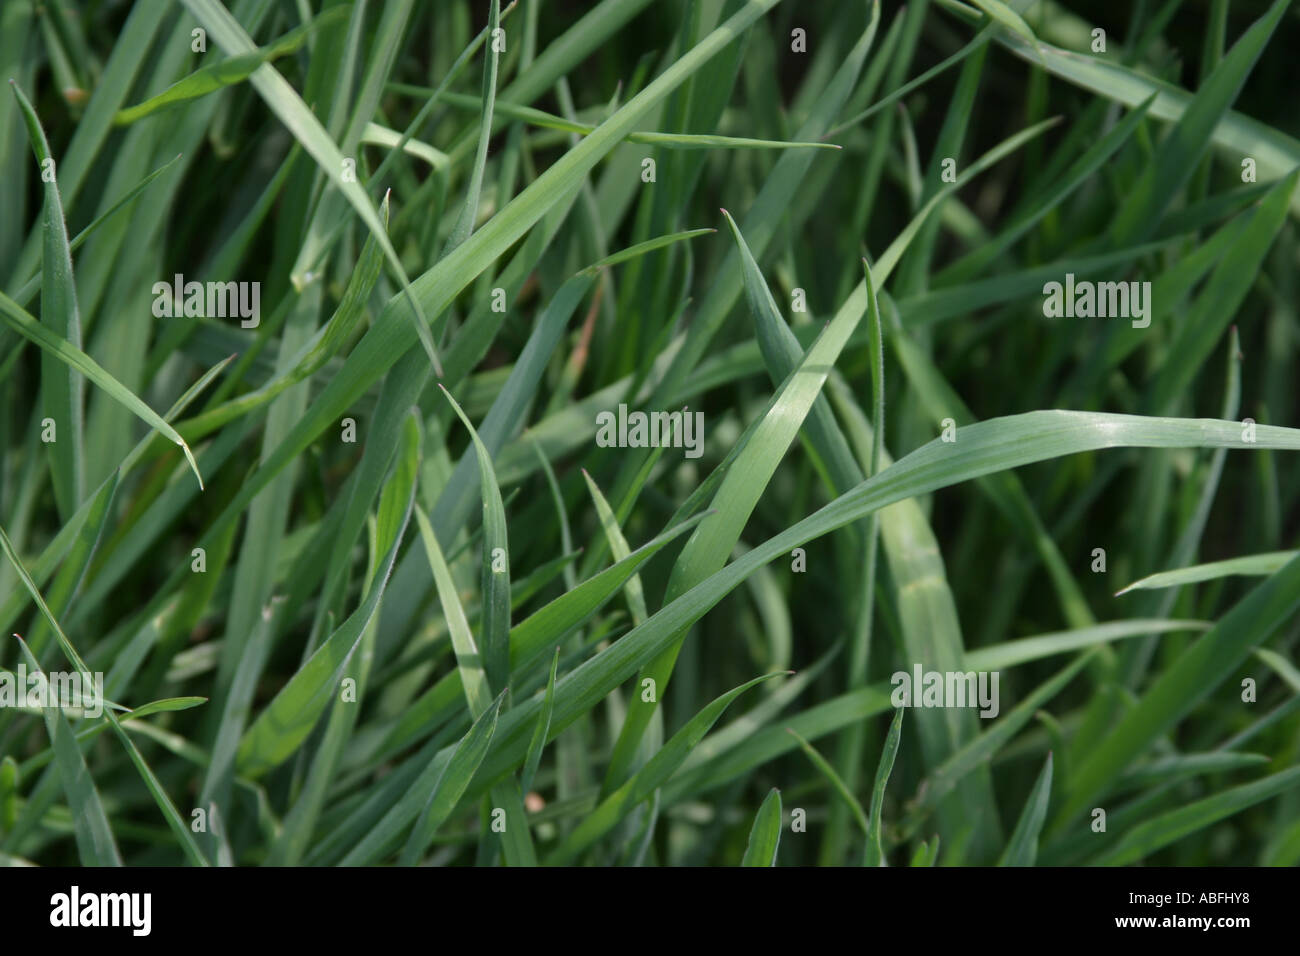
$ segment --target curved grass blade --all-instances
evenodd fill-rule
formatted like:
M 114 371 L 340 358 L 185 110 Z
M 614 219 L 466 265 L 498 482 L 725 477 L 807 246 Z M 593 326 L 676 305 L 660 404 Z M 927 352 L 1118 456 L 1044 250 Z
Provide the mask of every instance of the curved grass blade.
M 1037 39 L 1024 19 L 1013 9 L 1001 0 L 971 0 L 972 3 L 990 17 L 995 22 L 1032 44 L 1037 45 Z
M 203 481 L 189 446 L 174 429 L 128 389 L 87 355 L 60 336 L 54 334 L 44 327 L 4 293 L 0 292 L 0 318 L 20 334 L 71 368 L 79 372 L 140 418 L 147 424 L 181 448 L 202 490 Z
M 297 51 L 307 39 L 310 33 L 331 24 L 348 12 L 348 7 L 337 7 L 323 11 L 308 22 L 286 33 L 276 41 L 253 52 L 230 57 L 195 71 L 155 96 L 136 105 L 118 111 L 113 118 L 113 125 L 125 126 L 158 112 L 242 82 L 259 66 Z
M 509 437 L 519 428 L 536 396 L 545 371 L 570 319 L 595 280 L 591 275 L 579 274 L 567 279 L 551 299 L 537 321 L 522 352 L 476 433 L 491 460 Z M 447 540 L 468 519 L 473 500 L 484 501 L 484 485 L 477 450 L 472 454 L 467 449 L 440 494 L 431 516 L 433 527 Z
M 815 768 L 820 772 L 847 807 L 865 836 L 870 837 L 871 829 L 867 816 L 858 800 L 850 791 L 831 765 L 808 741 L 792 728 L 787 728 L 787 732 L 794 737 Z
M 897 708 L 890 727 L 881 755 L 873 785 L 870 813 L 870 827 L 862 865 L 873 867 L 884 865 L 885 861 L 882 838 L 882 822 L 884 793 L 895 762 L 901 739 L 901 729 L 904 713 L 904 708 Z
M 1269 446 L 1300 451 L 1300 430 L 1257 425 L 1255 443 L 1242 444 L 1240 423 L 1203 419 L 1176 419 L 1055 410 L 1038 411 L 980 422 L 960 430 L 955 444 L 934 440 L 726 566 L 666 606 L 641 625 L 566 676 L 557 686 L 552 737 L 653 658 L 676 645 L 680 634 L 748 577 L 754 569 L 814 538 L 841 527 L 895 502 L 989 473 L 1078 452 L 1118 447 L 1221 447 L 1258 450 Z M 480 774 L 486 781 L 521 763 L 531 731 L 535 703 L 512 710 Z M 875 696 L 870 688 L 848 698 Z
M 1267 576 L 1276 572 L 1299 555 L 1300 551 L 1278 551 L 1201 564 L 1164 572 L 1159 572 L 1140 579 L 1116 592 L 1116 596 L 1135 590 L 1168 588 L 1238 575 L 1245 576 Z
M 1267 648 L 1257 648 L 1254 653 L 1256 657 L 1269 666 L 1295 693 L 1300 694 L 1300 670 L 1285 657 L 1277 652 Z
M 604 268 L 619 264 L 674 243 L 701 235 L 715 233 L 717 229 L 709 228 L 688 230 L 655 237 L 633 245 L 605 257 L 582 270 L 579 274 L 593 274 Z
M 53 159 L 43 130 L 30 101 L 11 78 L 10 85 L 22 112 L 44 185 L 43 190 L 41 308 L 42 324 L 52 335 L 66 340 L 71 347 L 79 350 L 81 345 L 81 323 L 66 225 Z M 84 498 L 86 489 L 83 428 L 84 380 L 72 365 L 47 352 L 41 356 L 41 407 L 45 418 L 52 419 L 60 433 L 49 447 L 51 477 L 61 520 L 66 522 Z
M 515 627 L 511 633 L 511 665 L 513 672 L 526 667 L 558 636 L 563 636 L 582 624 L 617 592 L 632 573 L 669 543 L 703 519 L 702 514 L 677 525 L 643 545 L 625 559 L 584 581 L 535 612 Z M 444 677 L 409 710 L 387 737 L 379 752 L 387 754 L 402 749 L 421 737 L 421 728 L 440 724 L 463 707 L 462 677 L 457 669 Z
M 71 239 L 68 250 L 73 253 L 102 225 L 129 204 L 153 182 L 182 158 L 178 154 L 145 177 Z M 41 285 L 42 276 L 38 274 L 25 284 L 16 295 L 15 300 L 25 308 Z
M 600 523 L 608 541 L 612 558 L 617 562 L 630 555 L 630 548 L 619 527 L 617 519 L 604 496 L 584 467 L 582 473 L 596 509 Z M 641 624 L 648 616 L 643 587 L 639 575 L 634 574 L 629 577 L 624 589 L 634 624 Z
M 964 669 L 978 671 L 1000 671 L 1031 661 L 1116 640 L 1153 634 L 1190 630 L 1206 630 L 1211 626 L 1208 621 L 1153 619 L 1127 620 L 1039 635 L 987 646 L 964 653 Z
M 195 865 L 206 866 L 207 862 L 194 840 L 190 831 L 115 714 L 113 708 L 106 706 L 103 713 L 124 747 L 190 862 Z M 65 656 L 79 674 L 88 675 L 92 673 L 69 640 L 18 557 L 4 529 L 0 527 L 0 548 L 14 567 L 54 633 Z M 24 654 L 31 655 L 24 643 Z M 60 711 L 58 716 L 67 722 Z M 84 760 L 80 768 L 85 771 Z M 77 748 L 77 759 L 81 759 Z M 72 778 L 65 777 L 65 782 Z
M 423 161 L 436 171 L 445 172 L 450 166 L 450 157 L 427 143 L 400 134 L 393 130 L 375 123 L 368 123 L 361 133 L 361 144 L 381 146 L 390 150 L 390 157 L 396 154 L 399 147 L 403 153 Z M 377 180 L 379 169 L 372 178 Z

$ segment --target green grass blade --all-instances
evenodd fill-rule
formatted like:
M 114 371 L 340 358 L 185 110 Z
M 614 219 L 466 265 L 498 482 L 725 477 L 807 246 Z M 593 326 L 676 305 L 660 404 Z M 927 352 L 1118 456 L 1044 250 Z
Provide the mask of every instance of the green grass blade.
M 101 867 L 123 865 L 100 797 L 61 706 L 47 706 L 43 714 L 55 754 L 55 760 L 73 816 L 78 850 L 83 865 Z M 24 643 L 20 642 L 29 667 L 33 673 L 45 674 Z M 0 538 L 8 556 L 9 548 L 7 535 Z
M 399 863 L 404 866 L 414 865 L 430 844 L 437 831 L 454 809 L 486 753 L 497 724 L 497 720 L 505 695 L 504 690 L 490 706 L 477 716 L 469 731 L 459 742 L 435 783 L 403 850 Z
M 665 783 L 736 698 L 754 686 L 779 675 L 769 674 L 751 680 L 718 697 L 692 718 L 657 751 L 641 769 L 600 803 L 550 856 L 548 863 L 561 864 L 569 861 L 583 851 Z
M 504 507 L 488 450 L 460 406 L 445 388 L 440 386 L 446 398 L 470 434 L 477 458 L 482 492 L 484 532 L 481 589 L 484 599 L 482 632 L 483 638 L 483 667 L 490 688 L 504 688 L 508 680 L 510 651 L 509 550 Z
M 967 651 L 964 656 L 964 669 L 978 671 L 1001 671 L 1031 661 L 1132 637 L 1190 630 L 1206 630 L 1211 626 L 1208 622 L 1188 620 L 1170 620 L 1154 618 L 1126 620 L 1028 637 Z
M 11 88 L 20 106 L 44 185 L 43 244 L 41 298 L 42 325 L 54 336 L 65 339 L 74 350 L 81 348 L 81 324 L 67 230 L 54 162 L 43 130 L 30 101 L 11 79 Z M 84 381 L 75 368 L 47 351 L 41 358 L 41 405 L 44 419 L 52 420 L 57 430 L 50 449 L 50 468 L 57 504 L 64 521 L 73 514 L 86 494 L 83 427 Z
M 1054 830 L 1088 806 L 1090 801 L 1102 795 L 1114 774 L 1124 769 L 1154 738 L 1168 730 L 1230 675 L 1241 662 L 1300 606 L 1300 558 L 1295 558 L 1256 587 L 1162 673 L 1134 706 L 1093 749 L 1072 775 L 1070 799 L 1058 814 Z
M 306 41 L 310 33 L 338 21 L 348 8 L 337 7 L 325 11 L 310 21 L 288 32 L 272 43 L 253 52 L 230 57 L 195 71 L 162 92 L 134 106 L 118 111 L 113 120 L 115 126 L 125 126 L 158 112 L 242 82 L 256 69 L 263 64 L 296 52 Z
M 624 559 L 631 551 L 619 527 L 617 519 L 601 491 L 589 474 L 583 469 L 583 475 L 597 512 L 600 523 L 608 541 L 612 557 L 616 562 Z M 643 588 L 639 575 L 633 574 L 628 580 L 624 588 L 629 607 L 634 623 L 640 625 L 648 615 Z
M 180 446 L 202 489 L 203 482 L 189 446 L 174 429 L 134 394 L 87 355 L 64 338 L 49 331 L 6 295 L 0 292 L 0 317 L 13 329 L 67 366 L 83 375 L 169 440 Z
M 555 684 L 561 649 L 557 647 L 551 665 L 541 708 L 538 719 L 520 777 L 520 789 L 524 794 L 528 793 L 538 768 L 546 741 L 553 709 Z
M 885 859 L 882 836 L 884 794 L 895 762 L 901 739 L 901 729 L 904 713 L 903 708 L 897 708 L 891 723 L 881 754 L 873 784 L 869 819 L 870 825 L 863 860 L 864 866 L 874 867 L 884 865 Z
M 308 153 L 316 160 L 318 166 L 354 208 L 366 226 L 379 243 L 396 274 L 401 277 L 415 332 L 423 345 L 436 373 L 441 375 L 442 371 L 423 310 L 371 200 L 358 181 L 344 178 L 344 157 L 317 118 L 283 77 L 265 62 L 249 75 L 248 80 L 265 102 Z M 233 56 L 253 54 L 257 50 L 245 31 L 218 0 L 182 0 L 190 12 L 228 54 Z
M 255 777 L 282 763 L 303 743 L 333 696 L 342 673 L 376 610 L 384 593 L 414 502 L 419 435 L 414 419 L 408 421 L 405 440 L 406 450 L 400 457 L 381 497 L 380 516 L 391 515 L 390 521 L 381 521 L 381 533 L 376 542 L 384 555 L 379 564 L 380 570 L 363 602 L 315 652 L 276 695 L 247 730 L 239 744 L 236 760 L 237 772 L 248 777 Z
M 670 602 L 722 566 L 733 549 L 748 518 L 818 395 L 835 361 L 862 315 L 861 311 L 844 308 L 811 347 L 801 363 L 775 395 L 764 416 L 719 487 L 712 504 L 717 513 L 706 518 L 687 543 L 672 570 L 665 601 Z M 639 697 L 633 698 L 606 776 L 605 791 L 610 792 L 625 779 L 634 754 L 658 700 L 666 692 L 683 635 L 672 648 L 648 666 L 640 680 L 654 680 L 656 702 L 645 702 Z
M 1117 244 L 1128 245 L 1151 233 L 1174 196 L 1194 172 L 1197 161 L 1209 147 L 1215 129 L 1227 113 L 1291 0 L 1275 0 L 1271 8 L 1247 30 L 1206 80 L 1147 166 L 1113 225 L 1113 233 Z
M 867 816 L 860 803 L 826 759 L 810 743 L 791 728 L 786 729 L 795 738 L 806 756 L 848 808 L 854 819 L 862 830 L 864 835 L 870 837 L 871 831 Z
M 463 243 L 469 236 L 475 224 L 487 155 L 488 146 L 492 131 L 493 111 L 496 93 L 498 62 L 497 46 L 494 39 L 485 56 L 482 90 L 478 142 L 464 207 L 453 228 L 444 250 L 444 256 Z M 495 39 L 500 21 L 500 0 L 491 0 L 489 11 L 488 31 Z
M 1157 850 L 1256 804 L 1293 789 L 1300 784 L 1300 767 L 1293 767 L 1254 782 L 1233 787 L 1142 823 L 1126 833 L 1111 847 L 1090 861 L 1090 865 L 1118 866 L 1137 862 Z
M 491 698 L 482 658 L 470 629 L 456 586 L 431 524 L 418 507 L 415 512 L 421 536 L 434 577 L 455 654 L 460 680 L 471 713 L 477 720 L 490 706 Z
M 776 865 L 777 852 L 780 840 L 782 809 L 780 791 L 772 787 L 760 807 L 751 829 L 749 839 L 741 865 L 748 867 L 771 867 Z
M 1033 866 L 1036 861 L 1039 835 L 1046 819 L 1051 792 L 1052 770 L 1052 755 L 1050 752 L 1030 792 L 1020 817 L 1004 851 L 998 862 L 998 866 Z
M 1130 584 L 1116 592 L 1117 596 L 1134 590 L 1167 588 L 1219 579 L 1230 576 L 1265 576 L 1272 575 L 1300 554 L 1295 551 L 1278 551 L 1206 563 L 1149 575 Z

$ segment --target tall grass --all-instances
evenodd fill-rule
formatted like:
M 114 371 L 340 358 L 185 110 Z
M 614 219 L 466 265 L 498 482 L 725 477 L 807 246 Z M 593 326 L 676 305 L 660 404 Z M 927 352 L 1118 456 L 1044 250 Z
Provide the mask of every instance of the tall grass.
M 9 0 L 0 11 L 0 63 L 13 91 L 0 99 L 0 551 L 0 691 L 0 861 L 49 865 L 1294 865 L 1300 862 L 1300 619 L 1297 247 L 1300 153 L 1287 56 L 1300 24 L 1288 3 L 1144 4 L 1098 13 L 1070 0 L 784 3 L 778 0 L 338 2 Z M 101 696 L 42 703 L 12 692 L 17 674 L 102 675 Z M 992 701 L 898 696 L 915 673 L 994 677 Z M 1095 282 L 1091 313 L 1070 294 Z

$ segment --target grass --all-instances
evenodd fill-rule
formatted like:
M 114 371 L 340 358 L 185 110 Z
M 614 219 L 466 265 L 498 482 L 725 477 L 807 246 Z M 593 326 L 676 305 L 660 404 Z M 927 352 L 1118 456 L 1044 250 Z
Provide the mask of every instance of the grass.
M 0 99 L 0 551 L 0 673 L 102 674 L 102 708 L 0 699 L 0 862 L 17 865 L 1297 865 L 1300 861 L 1300 459 L 1297 287 L 1300 145 L 1286 85 L 1300 18 L 1288 3 L 1137 4 L 1117 21 L 1070 0 L 801 4 L 776 0 L 271 4 L 262 0 L 40 4 L 16 0 L 0 10 L 0 64 L 13 92 Z M 898 674 L 996 674 L 996 706 L 897 706 Z M 1045 285 L 1135 282 L 1124 316 L 1052 316 Z M 258 284 L 256 316 L 214 297 L 159 314 L 174 281 Z M 675 415 L 678 443 L 609 442 L 608 418 Z

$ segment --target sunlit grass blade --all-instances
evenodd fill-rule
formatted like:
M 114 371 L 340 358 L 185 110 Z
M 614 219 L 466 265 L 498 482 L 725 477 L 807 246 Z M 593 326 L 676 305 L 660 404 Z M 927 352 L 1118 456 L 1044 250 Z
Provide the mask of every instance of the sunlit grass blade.
M 1218 561 L 1152 574 L 1138 580 L 1116 592 L 1117 596 L 1136 590 L 1168 588 L 1214 580 L 1230 576 L 1265 576 L 1273 574 L 1295 558 L 1300 552 L 1292 551 L 1279 551 Z
M 968 651 L 964 654 L 964 669 L 978 671 L 1001 671 L 1023 663 L 1118 640 L 1146 635 L 1192 630 L 1203 631 L 1211 626 L 1209 622 L 1159 619 L 1133 619 L 1017 639 Z
M 455 655 L 461 683 L 471 714 L 477 719 L 488 709 L 491 699 L 482 658 L 470 629 L 456 586 L 432 527 L 422 511 L 417 508 L 415 514 L 426 553 L 432 570 Z

